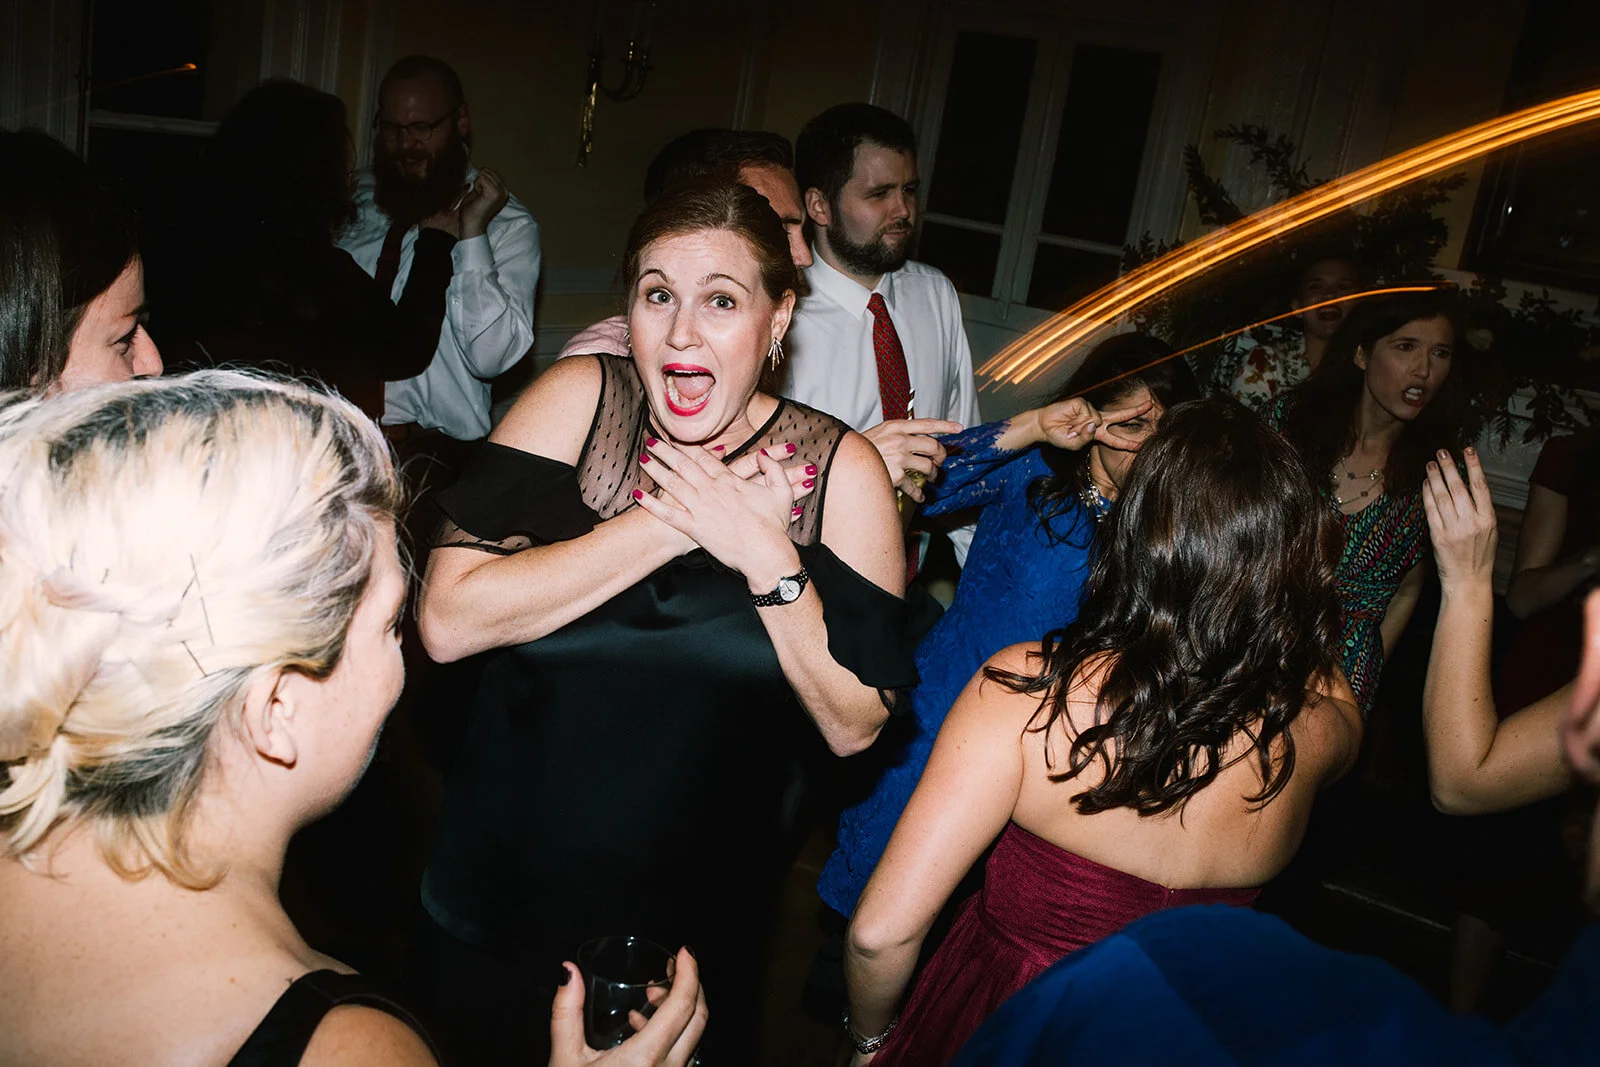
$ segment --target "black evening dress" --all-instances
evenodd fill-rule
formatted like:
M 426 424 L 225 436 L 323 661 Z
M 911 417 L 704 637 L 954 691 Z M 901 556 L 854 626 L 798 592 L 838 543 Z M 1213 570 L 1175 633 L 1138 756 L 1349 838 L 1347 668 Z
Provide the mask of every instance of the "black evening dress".
M 552 975 L 590 938 L 613 934 L 641 935 L 672 950 L 687 943 L 696 954 L 713 1017 L 706 1037 L 707 1063 L 748 1062 L 757 1006 L 768 909 L 779 875 L 777 827 L 788 761 L 799 747 L 821 741 L 792 691 L 742 578 L 698 549 L 662 568 L 591 612 L 541 639 L 489 653 L 471 708 L 468 734 L 447 789 L 439 834 L 422 884 L 423 904 L 434 922 L 455 938 L 535 975 Z M 576 467 L 489 443 L 438 501 L 450 523 L 437 551 L 489 550 L 504 553 L 578 537 L 632 506 L 644 437 L 653 435 L 642 383 L 630 359 L 600 356 L 604 380 L 590 433 Z M 759 447 L 795 444 L 794 461 L 817 464 L 819 482 L 790 533 L 823 603 L 830 654 L 890 703 L 916 680 L 904 603 L 856 573 L 820 543 L 829 465 L 848 427 L 830 416 L 782 399 L 773 414 L 728 460 Z

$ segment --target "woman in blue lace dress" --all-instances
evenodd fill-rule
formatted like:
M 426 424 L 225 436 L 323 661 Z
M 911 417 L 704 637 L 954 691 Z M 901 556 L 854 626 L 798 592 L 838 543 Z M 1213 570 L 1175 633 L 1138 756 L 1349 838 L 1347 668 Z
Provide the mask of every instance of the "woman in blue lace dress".
M 918 781 L 947 710 L 988 657 L 1007 645 L 1035 639 L 1074 620 L 1099 520 L 1109 511 L 1136 453 L 1168 407 L 1201 396 L 1190 368 L 1161 341 L 1138 334 L 1123 334 L 1104 341 L 1087 356 L 1054 402 L 1006 420 L 982 425 L 942 439 L 949 453 L 940 482 L 927 485 L 923 515 L 935 516 L 981 508 L 977 529 L 951 607 L 916 649 L 919 683 L 910 696 L 915 730 L 902 749 L 890 756 L 871 794 L 841 813 L 837 846 L 817 885 L 823 901 L 847 917 L 883 852 L 892 831 Z

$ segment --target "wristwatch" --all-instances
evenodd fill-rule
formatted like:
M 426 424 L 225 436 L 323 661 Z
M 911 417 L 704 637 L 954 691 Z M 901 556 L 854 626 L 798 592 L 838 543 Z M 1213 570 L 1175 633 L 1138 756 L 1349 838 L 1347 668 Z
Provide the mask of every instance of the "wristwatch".
M 809 581 L 809 575 L 803 567 L 795 574 L 781 578 L 773 591 L 765 594 L 751 594 L 752 603 L 757 607 L 768 606 L 781 606 L 798 600 Z

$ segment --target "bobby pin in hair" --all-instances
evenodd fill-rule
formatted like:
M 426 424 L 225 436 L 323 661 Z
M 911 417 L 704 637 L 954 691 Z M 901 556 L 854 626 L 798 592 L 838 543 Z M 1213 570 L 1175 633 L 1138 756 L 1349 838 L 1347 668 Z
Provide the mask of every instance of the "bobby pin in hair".
M 209 674 L 201 664 L 186 641 L 179 642 L 188 654 L 203 677 L 209 677 Z
M 206 626 L 209 639 L 213 646 L 216 644 L 204 598 L 203 590 L 199 588 L 200 584 L 197 567 L 191 552 L 189 556 L 193 576 L 191 586 L 196 589 L 199 594 L 203 620 Z M 202 675 L 205 673 L 202 667 Z

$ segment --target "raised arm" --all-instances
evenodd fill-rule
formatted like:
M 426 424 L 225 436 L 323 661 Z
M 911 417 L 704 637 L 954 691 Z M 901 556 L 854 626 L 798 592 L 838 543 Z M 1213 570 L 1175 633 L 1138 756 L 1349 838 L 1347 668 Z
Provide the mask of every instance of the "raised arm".
M 453 272 L 451 253 L 456 241 L 448 232 L 424 226 L 417 235 L 411 269 L 398 304 L 393 301 L 344 249 L 330 248 L 322 271 L 324 283 L 314 297 L 320 301 L 319 315 L 326 318 L 326 327 L 337 331 L 339 360 L 356 371 L 392 382 L 420 375 L 435 355 L 445 315 L 446 294 Z
M 1469 479 L 1464 483 L 1446 452 L 1430 464 L 1422 493 L 1440 576 L 1442 598 L 1424 690 L 1423 713 L 1431 792 L 1435 806 L 1449 814 L 1474 814 L 1508 809 L 1558 794 L 1568 786 L 1570 775 L 1560 756 L 1559 722 L 1571 694 L 1571 685 L 1501 721 L 1494 706 L 1489 671 L 1493 608 L 1492 575 L 1497 540 L 1496 519 L 1482 468 L 1473 449 L 1464 454 Z
M 547 545 L 488 545 L 464 532 L 451 530 L 429 557 L 419 608 L 419 632 L 430 655 L 443 663 L 485 650 L 532 641 L 587 613 L 694 546 L 690 540 L 640 509 L 633 508 L 598 524 L 583 536 Z M 490 436 L 490 441 L 569 465 L 577 462 L 598 402 L 602 372 L 597 359 L 578 357 L 557 362 L 527 389 Z
M 492 379 L 511 367 L 528 352 L 534 341 L 533 322 L 534 296 L 541 264 L 539 233 L 536 221 L 523 211 L 492 228 L 488 223 L 505 203 L 504 187 L 493 171 L 483 170 L 461 208 L 462 238 L 453 251 L 454 275 L 447 294 L 447 323 L 473 375 L 483 380 Z
M 1120 424 L 1148 412 L 1150 403 L 1100 412 L 1083 398 L 1072 398 L 1021 413 L 1001 422 L 985 424 L 943 440 L 948 452 L 938 484 L 927 487 L 927 502 L 921 513 L 932 516 L 986 504 L 997 498 L 1015 477 L 1030 478 L 1038 475 L 1033 465 L 1015 462 L 1039 446 L 1046 444 L 1074 451 L 1100 440 L 1118 447 L 1138 447 L 1139 441 L 1128 437 Z
M 928 932 L 960 880 L 1005 827 L 1017 804 L 1024 764 L 1021 740 L 1025 725 L 1038 706 L 1037 698 L 1014 693 L 985 678 L 981 670 L 968 684 L 945 719 L 921 779 L 897 825 L 882 858 L 862 894 L 848 929 L 845 962 L 851 1028 L 864 1038 L 882 1033 L 895 1017 Z M 1026 673 L 1028 646 L 1017 645 L 998 653 L 989 662 L 1011 672 Z

